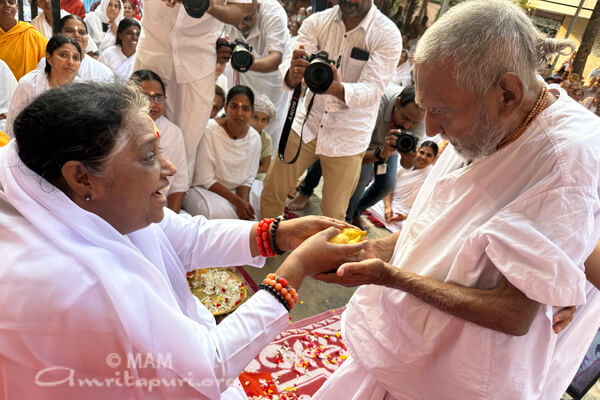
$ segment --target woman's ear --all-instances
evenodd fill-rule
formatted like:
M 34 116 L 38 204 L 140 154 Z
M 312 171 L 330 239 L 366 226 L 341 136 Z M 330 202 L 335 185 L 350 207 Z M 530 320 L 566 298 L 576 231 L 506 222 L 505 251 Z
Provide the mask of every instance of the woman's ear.
M 523 83 L 517 75 L 513 73 L 506 73 L 498 80 L 498 87 L 500 91 L 500 114 L 506 117 L 510 116 L 514 111 L 520 107 L 524 99 L 524 94 L 525 88 Z
M 50 53 L 46 52 L 46 57 L 45 55 L 46 60 L 46 64 L 47 62 L 52 68 L 52 62 L 51 57 L 52 57 Z
M 63 178 L 68 190 L 76 197 L 81 198 L 88 201 L 94 199 L 97 195 L 91 174 L 85 166 L 79 161 L 68 161 L 62 166 L 61 171 Z

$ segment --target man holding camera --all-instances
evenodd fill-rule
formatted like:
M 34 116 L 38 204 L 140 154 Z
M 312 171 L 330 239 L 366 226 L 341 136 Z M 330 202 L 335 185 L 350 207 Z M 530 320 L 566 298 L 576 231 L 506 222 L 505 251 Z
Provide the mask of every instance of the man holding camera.
M 242 73 L 229 70 L 228 82 L 235 82 L 235 76 L 239 75 L 239 84 L 246 85 L 254 91 L 255 95 L 264 94 L 268 96 L 278 111 L 276 117 L 267 126 L 265 130 L 272 136 L 274 147 L 276 148 L 283 123 L 288 99 L 287 91 L 282 90 L 278 69 L 283 59 L 291 49 L 290 36 L 287 27 L 287 16 L 283 7 L 275 0 L 261 0 L 255 4 L 253 13 L 243 17 L 242 22 L 236 27 L 227 24 L 225 31 L 232 41 L 239 40 L 251 46 L 251 52 L 254 58 L 248 70 Z
M 390 81 L 401 54 L 401 36 L 396 26 L 373 5 L 371 0 L 341 0 L 336 7 L 314 14 L 303 22 L 297 38 L 298 47 L 280 68 L 284 81 L 284 87 L 293 88 L 302 83 L 310 59 L 315 58 L 312 63 L 323 61 L 309 55 L 322 51 L 327 52 L 329 58 L 335 60 L 337 65 L 329 64 L 332 74 L 331 84 L 320 94 L 315 95 L 314 90 L 309 90 L 304 102 L 305 106 L 297 114 L 290 133 L 285 154 L 285 160 L 291 160 L 296 153 L 302 137 L 302 147 L 297 161 L 292 164 L 285 164 L 276 158 L 272 164 L 265 179 L 261 200 L 261 213 L 265 218 L 282 214 L 287 194 L 294 186 L 298 177 L 317 159 L 321 161 L 324 179 L 323 196 L 321 207 L 323 215 L 344 219 L 348 202 L 358 182 L 364 153 L 369 144 L 377 113 L 377 108 L 385 87 Z
M 365 154 L 358 184 L 350 200 L 346 214 L 346 221 L 364 229 L 360 216 L 362 212 L 379 201 L 394 188 L 398 163 L 398 151 L 402 157 L 400 163 L 401 167 L 407 170 L 412 168 L 417 144 L 424 135 L 424 130 L 421 122 L 424 118 L 424 110 L 416 104 L 414 86 L 403 87 L 390 84 L 384 92 L 379 105 L 379 110 L 368 150 Z M 318 184 L 321 177 L 321 169 L 320 162 L 315 162 L 309 169 L 296 197 L 290 204 L 290 210 L 302 209 L 308 201 L 314 189 Z M 373 183 L 367 187 L 373 178 Z

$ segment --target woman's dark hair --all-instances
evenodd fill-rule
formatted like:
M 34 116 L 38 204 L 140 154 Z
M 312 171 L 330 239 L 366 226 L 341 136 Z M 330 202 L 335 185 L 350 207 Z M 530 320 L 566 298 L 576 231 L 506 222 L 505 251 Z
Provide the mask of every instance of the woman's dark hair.
M 215 95 L 220 96 L 223 101 L 224 104 L 226 99 L 226 98 L 224 90 L 218 85 L 215 85 Z
M 423 141 L 419 147 L 427 147 L 431 148 L 434 154 L 434 157 L 436 157 L 438 153 L 439 149 L 437 144 L 435 142 L 431 141 Z
M 125 31 L 125 30 L 131 26 L 137 26 L 140 30 L 141 32 L 141 26 L 139 22 L 137 20 L 129 18 L 125 18 L 120 21 L 120 22 L 117 29 L 116 40 L 115 44 L 121 46 L 122 41 L 120 40 L 119 35 Z
M 82 51 L 80 46 L 74 38 L 62 35 L 63 34 L 58 34 L 51 37 L 47 44 L 46 51 L 47 54 L 53 55 L 56 49 L 61 47 L 66 44 L 72 44 L 77 50 L 80 56 L 80 60 L 82 57 Z M 45 71 L 48 75 L 51 71 L 51 67 L 50 63 L 46 60 Z
M 87 25 L 82 18 L 77 15 L 70 14 L 65 16 L 59 21 L 59 24 L 58 29 L 61 33 L 67 21 L 74 19 L 80 22 L 84 25 L 86 32 L 89 33 Z
M 238 85 L 233 87 L 228 91 L 226 101 L 228 104 L 232 98 L 237 95 L 241 94 L 247 96 L 250 102 L 251 107 L 254 108 L 254 94 L 252 90 L 248 87 L 243 85 Z
M 154 72 L 150 70 L 138 70 L 131 74 L 130 80 L 134 82 L 139 85 L 143 81 L 157 81 L 161 86 L 164 94 L 166 91 L 165 86 L 159 75 Z
M 101 174 L 107 157 L 112 152 L 120 138 L 119 131 L 129 113 L 133 110 L 143 110 L 148 102 L 140 92 L 131 87 L 116 83 L 75 83 L 52 89 L 43 93 L 18 114 L 13 126 L 13 130 L 18 147 L 19 156 L 25 165 L 52 184 L 60 187 L 62 176 L 61 168 L 67 161 L 79 161 L 94 174 Z

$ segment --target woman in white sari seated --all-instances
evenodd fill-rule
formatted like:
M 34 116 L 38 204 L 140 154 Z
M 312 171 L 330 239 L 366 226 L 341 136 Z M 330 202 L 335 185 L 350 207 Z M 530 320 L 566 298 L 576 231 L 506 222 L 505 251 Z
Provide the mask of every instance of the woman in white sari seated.
M 58 87 L 76 81 L 80 81 L 76 76 L 79 69 L 82 53 L 80 45 L 72 38 L 64 36 L 59 34 L 51 38 L 48 42 L 46 49 L 46 61 L 44 70 L 36 69 L 28 73 L 20 79 L 12 97 L 7 116 L 6 125 L 6 133 L 9 137 L 13 137 L 12 128 L 13 123 L 17 115 L 37 96 L 51 88 Z
M 89 29 L 89 35 L 99 49 L 100 49 L 105 37 L 108 43 L 114 43 L 116 37 L 118 25 L 123 18 L 123 8 L 121 0 L 102 0 L 99 6 L 94 11 L 87 13 L 84 19 Z
M 138 70 L 133 73 L 131 77 L 131 81 L 138 85 L 143 93 L 147 96 L 150 104 L 149 113 L 159 131 L 159 149 L 162 154 L 175 165 L 177 169 L 176 173 L 168 178 L 169 182 L 169 187 L 167 193 L 167 207 L 177 213 L 181 210 L 185 193 L 188 189 L 190 184 L 188 174 L 184 141 L 182 132 L 180 128 L 169 120 L 163 115 L 166 104 L 165 86 L 161 78 L 155 72 L 148 70 Z
M 234 87 L 228 92 L 225 107 L 226 117 L 209 120 L 198 148 L 191 188 L 185 196 L 183 208 L 192 215 L 203 215 L 210 219 L 227 218 L 254 220 L 259 214 L 261 181 L 258 185 L 255 180 L 259 165 L 261 152 L 261 141 L 259 133 L 250 126 L 250 120 L 253 114 L 254 94 L 247 86 L 239 85 Z
M 433 163 L 438 153 L 438 147 L 436 143 L 432 141 L 425 141 L 420 146 L 415 157 L 412 169 L 398 168 L 395 187 L 392 192 L 385 196 L 383 200 L 377 203 L 369 209 L 379 220 L 385 221 L 385 225 L 390 231 L 395 232 L 401 230 L 403 221 L 407 218 L 409 212 L 413 204 L 422 185 L 430 171 Z
M 99 60 L 110 68 L 118 78 L 124 81 L 128 80 L 131 75 L 137 46 L 141 28 L 139 22 L 133 19 L 124 19 L 119 23 L 115 45 L 107 49 L 101 56 Z
M 84 51 L 77 76 L 84 81 L 89 81 L 110 82 L 114 79 L 114 75 L 110 68 L 92 57 L 85 54 Z M 71 37 L 77 41 L 82 49 L 89 48 L 90 43 L 86 25 L 79 16 L 69 14 L 61 19 L 59 26 L 61 34 Z M 43 58 L 38 65 L 37 69 L 43 69 L 45 66 L 45 58 Z
M 14 75 L 8 66 L 4 61 L 0 59 L 0 131 L 5 132 L 6 120 L 8 110 L 12 96 L 17 86 L 17 81 L 14 76 Z
M 190 293 L 185 271 L 212 266 L 251 264 L 262 267 L 265 241 L 257 236 L 258 223 L 243 221 L 211 221 L 179 215 L 165 208 L 164 188 L 168 185 L 167 177 L 174 173 L 174 166 L 161 155 L 145 95 L 121 84 L 79 83 L 47 91 L 26 108 L 15 121 L 15 140 L 0 150 L 0 278 L 0 386 L 6 399 L 86 400 L 207 399 L 247 399 L 237 377 L 257 353 L 289 325 L 287 309 L 296 303 L 303 277 L 334 269 L 368 244 L 338 245 L 326 242 L 344 225 L 326 217 L 310 217 L 280 222 L 266 240 L 284 251 L 299 246 L 278 268 L 274 285 L 266 285 L 217 326 L 213 315 Z

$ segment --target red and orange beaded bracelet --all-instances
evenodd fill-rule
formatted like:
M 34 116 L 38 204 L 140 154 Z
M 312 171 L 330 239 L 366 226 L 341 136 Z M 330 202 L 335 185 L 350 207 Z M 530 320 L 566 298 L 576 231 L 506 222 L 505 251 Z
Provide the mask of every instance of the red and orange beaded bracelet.
M 275 253 L 272 248 L 270 238 L 270 225 L 276 220 L 273 218 L 265 218 L 258 222 L 256 233 L 257 234 L 256 239 L 258 249 L 260 253 L 263 257 L 274 257 Z
M 284 278 L 278 277 L 273 273 L 269 273 L 263 281 L 263 283 L 259 285 L 260 288 L 269 291 L 279 299 L 288 311 L 292 310 L 297 302 L 299 298 L 297 293 L 295 289 L 289 285 L 288 281 Z

